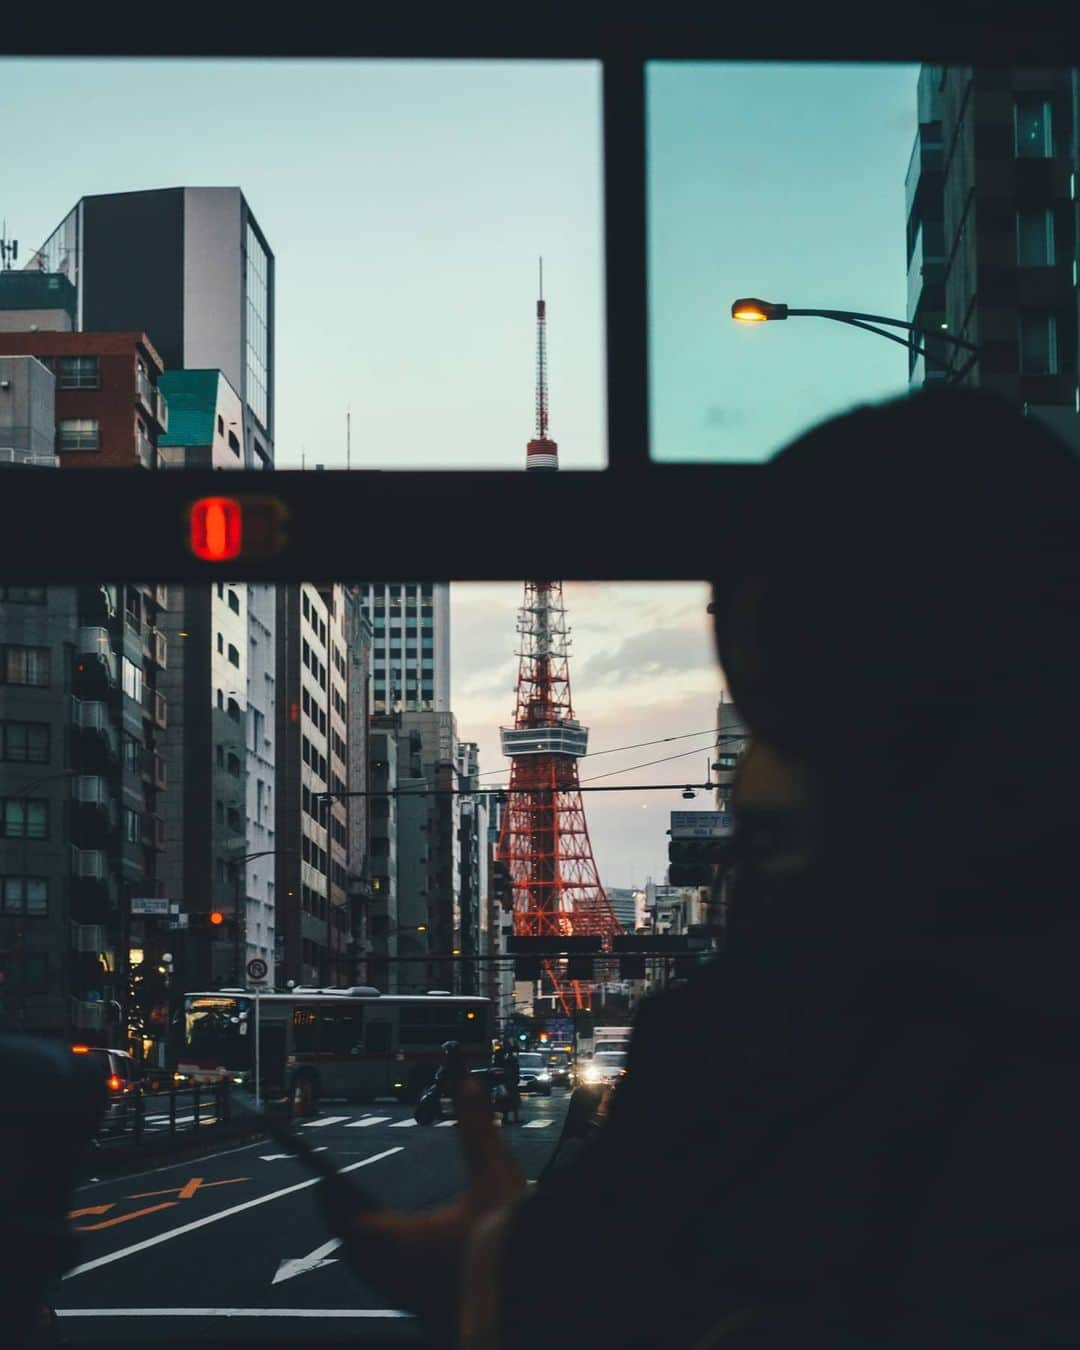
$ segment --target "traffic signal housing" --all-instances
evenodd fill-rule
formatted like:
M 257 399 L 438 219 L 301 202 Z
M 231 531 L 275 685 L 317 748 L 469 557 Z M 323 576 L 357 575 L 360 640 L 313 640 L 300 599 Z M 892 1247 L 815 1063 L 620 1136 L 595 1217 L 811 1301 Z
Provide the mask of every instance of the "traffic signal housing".
M 711 884 L 715 868 L 725 862 L 730 855 L 731 843 L 729 839 L 671 839 L 668 848 L 669 862 L 668 879 L 671 886 L 703 886 Z
M 492 886 L 494 898 L 506 912 L 513 912 L 513 885 L 508 863 L 496 859 L 493 865 L 492 878 Z

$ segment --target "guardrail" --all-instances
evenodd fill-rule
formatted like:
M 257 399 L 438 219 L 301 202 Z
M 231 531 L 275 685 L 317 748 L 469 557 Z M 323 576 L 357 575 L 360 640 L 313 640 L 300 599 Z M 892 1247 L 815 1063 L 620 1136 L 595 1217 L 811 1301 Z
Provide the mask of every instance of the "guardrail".
M 227 1082 L 211 1084 L 172 1084 L 167 1089 L 154 1091 L 136 1087 L 124 1095 L 110 1098 L 97 1140 L 100 1147 L 140 1145 L 148 1138 L 176 1140 L 187 1139 L 205 1129 L 230 1125 L 232 1121 L 231 1101 Z M 178 1104 L 178 1097 L 191 1099 Z

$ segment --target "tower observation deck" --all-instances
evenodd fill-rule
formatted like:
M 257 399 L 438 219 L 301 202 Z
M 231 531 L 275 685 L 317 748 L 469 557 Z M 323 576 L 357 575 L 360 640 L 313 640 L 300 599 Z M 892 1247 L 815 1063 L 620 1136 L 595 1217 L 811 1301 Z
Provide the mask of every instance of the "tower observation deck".
M 503 752 L 511 759 L 510 791 L 498 847 L 498 857 L 507 864 L 512 885 L 514 934 L 540 936 L 613 936 L 622 930 L 598 877 L 579 787 L 578 759 L 587 753 L 588 731 L 574 716 L 569 675 L 570 638 L 560 580 L 527 581 L 517 624 L 519 666 L 514 726 L 500 731 Z M 537 303 L 537 364 L 536 435 L 527 445 L 526 466 L 529 471 L 553 471 L 558 469 L 558 447 L 548 434 L 546 313 L 542 290 Z M 545 976 L 565 1013 L 590 1007 L 591 985 L 567 978 L 564 962 L 545 962 Z

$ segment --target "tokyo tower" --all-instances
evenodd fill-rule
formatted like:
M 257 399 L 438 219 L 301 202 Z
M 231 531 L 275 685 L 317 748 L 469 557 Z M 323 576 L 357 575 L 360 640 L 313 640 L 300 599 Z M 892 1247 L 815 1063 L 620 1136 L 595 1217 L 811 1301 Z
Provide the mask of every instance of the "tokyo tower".
M 511 760 L 510 790 L 498 847 L 498 857 L 507 865 L 512 886 L 514 934 L 528 936 L 613 936 L 622 931 L 599 879 L 587 827 L 578 776 L 578 759 L 587 753 L 588 730 L 574 718 L 569 673 L 569 639 L 561 580 L 527 580 L 517 626 L 520 642 L 514 727 L 500 729 L 502 750 Z M 526 468 L 533 473 L 558 470 L 558 445 L 549 438 L 545 302 L 542 296 L 542 260 L 537 308 L 536 436 L 527 445 Z M 565 961 L 545 961 L 544 969 L 564 1013 L 589 1008 L 591 984 L 567 977 Z

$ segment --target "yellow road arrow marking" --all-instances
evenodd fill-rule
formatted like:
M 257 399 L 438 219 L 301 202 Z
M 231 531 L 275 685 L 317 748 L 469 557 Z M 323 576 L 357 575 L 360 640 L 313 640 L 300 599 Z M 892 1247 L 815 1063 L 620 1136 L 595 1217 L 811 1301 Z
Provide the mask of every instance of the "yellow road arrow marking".
M 145 1208 L 126 1214 L 114 1217 L 92 1225 L 82 1225 L 77 1227 L 76 1231 L 82 1232 L 95 1231 L 118 1225 L 123 1223 L 169 1207 L 173 1207 L 178 1203 L 175 1201 L 167 1201 L 157 1205 Z
M 105 1213 L 112 1208 L 115 1202 L 110 1202 L 102 1205 L 79 1209 L 69 1212 L 67 1216 L 69 1220 L 78 1218 L 89 1215 L 100 1215 Z

